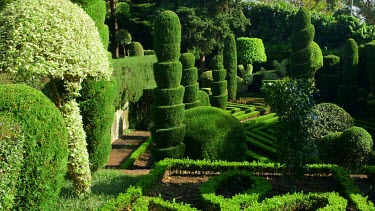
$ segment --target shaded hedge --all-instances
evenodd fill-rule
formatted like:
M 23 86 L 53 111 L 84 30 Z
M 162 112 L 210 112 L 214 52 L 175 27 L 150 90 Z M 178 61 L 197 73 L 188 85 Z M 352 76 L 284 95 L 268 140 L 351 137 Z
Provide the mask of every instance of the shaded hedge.
M 68 151 L 68 132 L 65 125 L 65 122 L 60 112 L 52 102 L 38 90 L 22 85 L 12 85 L 0 85 L 0 112 L 5 112 L 11 114 L 18 121 L 22 128 L 25 140 L 23 157 L 24 159 L 19 177 L 20 179 L 17 183 L 17 195 L 14 201 L 14 210 L 47 210 L 57 202 L 59 192 L 67 169 Z

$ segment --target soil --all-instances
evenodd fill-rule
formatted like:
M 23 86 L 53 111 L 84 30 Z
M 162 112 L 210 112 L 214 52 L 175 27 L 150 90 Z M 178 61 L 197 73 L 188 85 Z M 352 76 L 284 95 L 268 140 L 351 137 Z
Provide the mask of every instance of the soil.
M 149 192 L 148 196 L 161 196 L 163 199 L 168 200 L 187 203 L 194 207 L 204 210 L 204 206 L 201 200 L 199 189 L 200 185 L 211 177 L 220 174 L 217 172 L 204 172 L 201 174 L 197 174 L 166 172 L 160 184 L 155 187 Z M 270 194 L 266 197 L 270 197 L 287 193 L 304 191 L 304 193 L 313 192 L 327 192 L 338 191 L 333 175 L 307 175 L 304 180 L 291 184 L 289 180 L 277 174 L 262 174 L 261 176 L 266 178 L 272 186 Z M 123 161 L 127 159 L 131 154 L 135 150 L 150 136 L 150 132 L 146 131 L 133 131 L 130 133 L 123 136 L 112 143 L 112 149 L 107 167 L 105 168 L 114 169 L 119 167 Z M 140 175 L 148 174 L 151 169 L 153 163 L 150 151 L 148 149 L 133 165 L 130 169 L 119 170 L 127 174 Z M 351 175 L 354 181 L 363 193 L 368 196 L 368 199 L 375 203 L 375 194 L 371 183 L 366 175 Z M 226 193 L 229 195 L 233 195 L 236 193 Z

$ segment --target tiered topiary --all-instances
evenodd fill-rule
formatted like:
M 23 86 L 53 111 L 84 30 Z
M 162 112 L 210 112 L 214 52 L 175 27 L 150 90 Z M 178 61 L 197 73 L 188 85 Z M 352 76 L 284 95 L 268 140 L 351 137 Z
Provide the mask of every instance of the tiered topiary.
M 201 106 L 211 106 L 210 102 L 210 98 L 208 93 L 206 91 L 202 90 L 198 90 L 197 98 L 200 103 Z
M 221 160 L 234 161 L 244 161 L 246 157 L 246 147 L 245 140 L 246 136 L 244 128 L 240 121 L 225 111 L 221 109 L 209 106 L 200 106 L 187 110 L 185 113 L 185 117 L 184 124 L 186 124 L 186 132 L 184 142 L 186 146 L 185 153 L 185 157 L 192 159 Z
M 151 114 L 153 123 L 151 127 L 151 135 L 155 146 L 152 151 L 153 156 L 155 160 L 161 160 L 165 158 L 182 158 L 185 150 L 185 144 L 182 143 L 185 132 L 185 125 L 183 124 L 184 116 L 185 104 L 183 104 L 184 92 L 184 87 L 180 85 L 182 74 L 182 65 L 179 60 L 180 54 L 181 30 L 180 22 L 178 16 L 173 11 L 164 11 L 158 15 L 155 21 L 154 42 L 154 47 L 158 62 L 154 64 L 154 75 L 157 86 L 153 91 L 154 103 Z
M 13 193 L 14 197 L 12 205 L 12 210 L 48 210 L 56 204 L 60 190 L 66 174 L 68 158 L 68 132 L 62 115 L 56 107 L 42 92 L 27 86 L 14 84 L 0 85 L 0 115 L 6 115 L 14 120 L 22 128 L 8 128 L 10 131 L 5 131 L 7 125 L 2 125 L 2 132 L 5 132 L 1 139 L 8 139 L 7 144 L 11 145 L 10 151 L 1 151 L 6 149 L 3 144 L 0 148 L 0 176 L 2 181 L 6 181 L 9 170 L 16 175 L 20 175 L 9 184 L 10 188 L 14 182 L 16 190 Z M 21 170 L 17 172 L 17 163 L 11 163 L 11 166 L 6 166 L 2 168 L 2 162 L 11 159 L 10 154 L 20 157 L 15 162 L 21 162 Z M 0 200 L 4 193 L 0 181 Z M 24 144 L 21 143 L 22 139 L 21 134 L 16 135 L 15 132 L 21 132 L 24 139 Z M 7 195 L 5 200 L 13 199 L 11 195 Z M 7 167 L 14 167 L 14 169 L 8 169 Z M 20 139 L 15 140 L 11 137 Z M 18 160 L 23 157 L 23 160 Z
M 48 78 L 55 105 L 59 108 L 65 119 L 69 134 L 69 145 L 70 153 L 68 166 L 69 174 L 73 181 L 77 193 L 81 195 L 89 194 L 91 190 L 91 175 L 86 144 L 86 137 L 78 104 L 75 99 L 79 96 L 82 81 L 89 79 L 108 79 L 112 73 L 109 63 L 108 53 L 103 47 L 98 31 L 92 19 L 77 5 L 67 0 L 24 0 L 11 2 L 1 13 L 0 26 L 0 71 L 16 73 L 32 80 L 36 78 Z
M 353 111 L 353 107 L 356 102 L 357 98 L 357 92 L 358 88 L 357 83 L 357 77 L 358 55 L 358 47 L 356 41 L 353 39 L 348 39 L 345 46 L 345 51 L 343 65 L 344 63 L 342 74 L 342 83 L 338 90 L 337 101 L 340 106 L 349 111 Z
M 320 68 L 323 62 L 320 49 L 318 45 L 313 43 L 315 32 L 314 25 L 311 24 L 311 15 L 308 9 L 301 7 L 295 16 L 293 22 L 293 34 L 292 38 L 291 43 L 292 52 L 290 60 L 290 68 L 289 75 L 295 78 L 310 78 L 314 76 L 316 70 Z
M 338 88 L 340 84 L 340 80 L 341 78 L 338 69 L 341 69 L 340 61 L 340 57 L 339 57 L 335 55 L 331 54 L 323 57 L 323 64 L 324 64 L 321 70 L 317 72 L 316 77 L 317 86 L 320 91 L 320 95 L 323 100 L 328 102 L 332 102 L 336 99 Z
M 233 34 L 230 34 L 226 36 L 224 43 L 224 52 L 223 50 L 224 57 L 224 67 L 227 71 L 228 99 L 231 100 L 236 100 L 237 88 L 237 54 L 236 43 L 235 38 Z
M 140 44 L 142 43 L 136 42 L 132 42 L 131 44 L 130 42 L 129 51 L 129 56 L 144 56 L 144 50 L 142 45 Z
M 375 40 L 365 45 L 365 60 L 366 62 L 365 67 L 366 75 L 368 79 L 369 83 L 369 94 L 367 104 L 367 108 L 369 112 L 371 119 L 375 119 L 375 68 L 374 70 L 375 64 Z
M 225 110 L 228 98 L 227 87 L 227 81 L 225 80 L 226 74 L 226 70 L 224 69 L 223 62 L 223 57 L 222 52 L 220 52 L 213 56 L 211 60 L 211 65 L 213 69 L 212 72 L 213 81 L 211 84 L 211 88 L 212 94 L 210 97 L 210 102 L 212 106 L 220 108 Z
M 200 105 L 200 101 L 199 103 L 198 98 L 199 83 L 197 82 L 198 78 L 198 69 L 194 66 L 195 62 L 195 58 L 193 54 L 191 53 L 185 53 L 180 56 L 180 61 L 182 64 L 182 69 L 183 67 L 182 74 L 181 85 L 185 86 L 185 90 L 183 103 L 185 104 L 185 109 L 189 109 Z

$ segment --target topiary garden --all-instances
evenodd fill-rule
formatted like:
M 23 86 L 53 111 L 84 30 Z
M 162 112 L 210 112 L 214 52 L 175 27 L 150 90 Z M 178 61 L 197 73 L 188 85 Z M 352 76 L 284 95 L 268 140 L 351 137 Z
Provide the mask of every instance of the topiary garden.
M 373 52 L 375 34 L 370 26 L 358 25 L 353 16 L 347 18 L 353 26 L 351 31 L 340 31 L 340 38 L 321 31 L 322 25 L 343 29 L 342 22 L 343 18 L 320 16 L 322 23 L 318 22 L 315 13 L 304 7 L 290 9 L 288 4 L 266 7 L 251 3 L 226 1 L 171 1 L 123 2 L 95 0 L 25 0 L 21 1 L 0 1 L 0 82 L 0 210 L 375 210 L 372 186 L 375 176 L 375 156 L 373 138 L 375 131 Z M 121 31 L 131 31 L 133 41 L 129 47 L 129 57 L 111 59 L 108 52 L 110 38 L 111 52 L 120 42 L 113 42 L 120 25 Z M 273 11 L 275 22 L 269 25 L 259 25 L 257 32 L 253 23 L 265 23 L 253 16 L 261 11 Z M 260 33 L 286 32 L 279 37 L 264 38 Z M 287 43 L 278 46 L 274 41 L 288 35 Z M 114 120 L 122 108 L 133 118 L 123 114 Z M 209 70 L 198 76 L 207 63 Z M 292 34 L 278 27 L 291 28 Z M 144 132 L 131 127 L 140 125 Z M 366 29 L 359 35 L 358 28 Z M 278 18 L 289 21 L 282 24 Z M 156 55 L 143 55 L 151 51 Z M 143 37 L 142 32 L 153 36 Z

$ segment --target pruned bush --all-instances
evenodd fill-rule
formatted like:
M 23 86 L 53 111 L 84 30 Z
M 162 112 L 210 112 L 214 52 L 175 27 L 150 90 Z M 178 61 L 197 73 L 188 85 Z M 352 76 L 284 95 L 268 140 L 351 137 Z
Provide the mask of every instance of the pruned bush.
M 206 71 L 202 73 L 199 77 L 200 87 L 203 88 L 207 88 L 211 87 L 211 84 L 213 80 L 212 75 L 212 71 L 210 70 L 208 71 Z
M 185 135 L 184 142 L 186 146 L 185 152 L 185 156 L 194 159 L 222 160 L 233 161 L 244 161 L 246 155 L 245 132 L 244 128 L 240 121 L 225 111 L 219 108 L 204 106 L 188 109 L 185 113 L 186 134 Z
M 202 90 L 198 90 L 197 97 L 198 101 L 200 101 L 200 105 L 203 106 L 208 106 L 212 105 L 210 103 L 209 94 L 206 92 Z
M 13 209 L 15 197 L 17 196 L 17 185 L 21 171 L 23 161 L 24 143 L 24 137 L 21 126 L 13 116 L 6 112 L 2 112 L 4 113 L 0 113 L 0 175 L 1 180 L 0 183 L 0 210 L 9 210 Z
M 212 72 L 213 80 L 211 84 L 211 88 L 212 94 L 210 97 L 210 102 L 212 106 L 220 108 L 225 110 L 226 109 L 226 105 L 228 98 L 227 88 L 226 73 L 227 73 L 223 65 L 223 55 L 221 51 L 219 51 L 214 55 L 211 60 L 211 65 L 213 69 Z
M 235 36 L 232 34 L 226 36 L 224 44 L 224 52 L 223 50 L 224 56 L 224 68 L 225 68 L 227 72 L 228 90 L 228 98 L 231 100 L 236 100 L 237 88 L 237 49 L 236 45 Z
M 244 65 L 248 64 L 252 64 L 255 62 L 265 62 L 267 59 L 265 52 L 265 49 L 262 40 L 258 38 L 240 37 L 236 39 L 237 53 L 238 62 Z
M 131 44 L 130 42 L 129 51 L 129 56 L 144 56 L 144 52 L 143 47 L 141 44 L 142 43 L 136 42 L 132 42 Z
M 17 193 L 14 202 L 13 210 L 47 210 L 57 202 L 59 192 L 67 169 L 68 149 L 68 134 L 64 120 L 61 114 L 54 104 L 41 92 L 35 89 L 22 85 L 0 85 L 0 112 L 5 112 L 11 114 L 20 125 L 25 138 L 25 142 L 23 152 L 23 160 L 19 178 L 16 185 Z
M 191 53 L 185 53 L 180 56 L 180 61 L 182 65 L 182 76 L 181 83 L 185 88 L 184 98 L 183 101 L 185 105 L 185 109 L 189 109 L 200 105 L 198 101 L 197 100 L 197 93 L 199 89 L 199 85 L 197 81 L 198 79 L 198 69 L 194 66 L 195 62 L 195 58 L 193 54 Z

